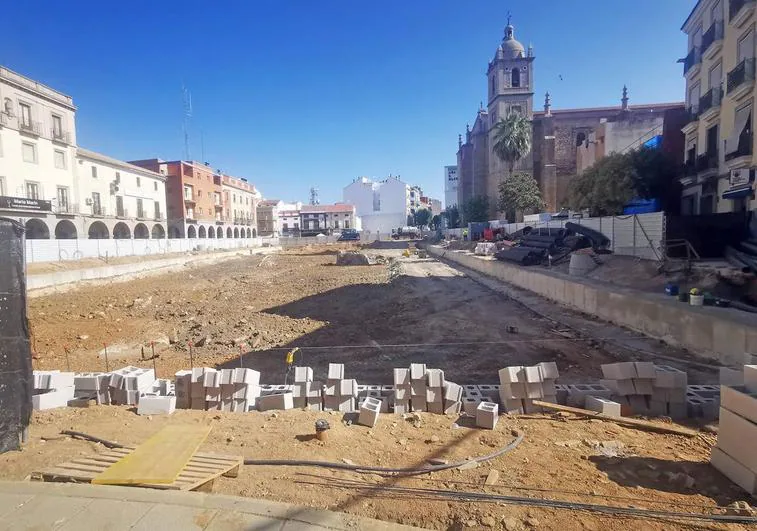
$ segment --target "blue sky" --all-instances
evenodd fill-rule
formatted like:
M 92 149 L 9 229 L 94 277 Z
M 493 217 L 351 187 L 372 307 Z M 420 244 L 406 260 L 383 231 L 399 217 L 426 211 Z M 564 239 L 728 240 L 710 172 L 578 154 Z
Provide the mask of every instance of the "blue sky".
M 249 178 L 268 198 L 307 200 L 309 187 L 318 186 L 322 203 L 340 200 L 342 188 L 357 176 L 383 177 L 391 173 L 420 186 L 431 196 L 443 198 L 443 165 L 454 164 L 458 135 L 473 120 L 480 101 L 486 99 L 486 67 L 502 37 L 508 11 L 512 12 L 516 36 L 525 46 L 535 45 L 535 108 L 541 107 L 546 89 L 552 94 L 553 108 L 618 105 L 622 86 L 627 83 L 632 104 L 683 100 L 682 68 L 675 60 L 685 55 L 685 37 L 680 29 L 695 0 L 616 0 L 578 3 L 561 0 L 476 1 L 442 0 L 238 0 L 214 2 L 191 0 L 37 2 L 7 2 L 4 9 L 4 38 L 0 63 L 75 97 L 79 145 L 125 160 L 150 157 L 183 158 L 181 83 L 191 89 L 194 109 L 191 126 L 192 159 L 201 159 L 200 130 L 204 141 L 205 160 L 231 174 Z

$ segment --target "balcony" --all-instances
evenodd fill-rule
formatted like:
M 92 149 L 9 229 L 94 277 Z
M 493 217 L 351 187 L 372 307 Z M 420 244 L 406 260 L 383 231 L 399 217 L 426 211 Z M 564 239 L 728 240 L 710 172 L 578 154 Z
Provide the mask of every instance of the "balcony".
M 698 156 L 696 160 L 696 171 L 700 180 L 708 178 L 718 173 L 719 165 L 718 150 L 714 150 Z
M 188 204 L 194 204 L 196 203 L 195 199 L 191 196 L 184 195 L 184 202 Z
M 698 103 L 689 106 L 686 110 L 687 120 L 685 125 L 681 129 L 682 133 L 686 135 L 692 134 L 694 132 L 698 129 L 699 117 L 699 108 Z
M 51 139 L 56 142 L 67 144 L 71 144 L 71 136 L 69 132 L 53 128 L 51 131 Z
M 683 61 L 684 65 L 684 76 L 694 76 L 699 72 L 701 63 L 701 55 L 699 47 L 693 47 L 689 53 Z
M 95 216 L 102 217 L 106 215 L 106 210 L 103 206 L 99 205 L 92 205 L 92 216 Z
M 744 60 L 728 73 L 727 78 L 727 92 L 729 97 L 733 99 L 738 99 L 751 92 L 754 85 L 755 75 L 755 58 L 749 58 Z
M 754 10 L 755 4 L 755 0 L 730 0 L 729 5 L 729 23 L 734 26 L 739 27 L 747 20 Z
M 165 221 L 165 219 L 162 214 L 163 213 L 157 212 L 156 212 L 153 217 L 153 220 L 156 221 Z
M 129 214 L 127 209 L 123 208 L 117 208 L 116 211 L 116 217 L 119 218 L 128 218 Z
M 137 210 L 137 216 L 136 214 L 137 219 L 143 220 L 147 219 L 144 211 L 142 210 Z
M 222 210 L 223 209 L 223 205 L 219 203 L 215 203 L 217 204 L 214 204 L 214 208 L 218 210 Z
M 723 21 L 716 20 L 703 35 L 701 47 L 703 57 L 708 60 L 714 58 L 722 48 L 722 46 L 724 35 L 724 26 Z
M 716 115 L 721 104 L 722 96 L 722 87 L 714 87 L 699 99 L 699 114 L 701 119 L 706 120 Z
M 62 204 L 58 203 L 54 208 L 55 214 L 60 215 L 73 215 L 79 213 L 79 205 L 73 204 Z
M 751 132 L 743 132 L 739 138 L 738 146 L 736 150 L 730 153 L 726 152 L 725 160 L 730 170 L 749 165 L 752 159 L 753 143 L 753 136 Z
M 41 126 L 40 122 L 26 122 L 19 118 L 18 125 L 19 131 L 27 134 L 36 136 L 40 136 L 41 132 Z

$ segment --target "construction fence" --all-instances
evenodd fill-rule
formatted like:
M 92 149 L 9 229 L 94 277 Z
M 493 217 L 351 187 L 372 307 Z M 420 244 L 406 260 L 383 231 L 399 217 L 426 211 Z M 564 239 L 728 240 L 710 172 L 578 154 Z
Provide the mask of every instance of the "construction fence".
M 491 222 L 492 225 L 496 224 L 497 228 L 502 228 L 509 234 L 529 226 L 535 229 L 542 228 L 564 228 L 566 222 L 570 222 L 596 230 L 602 233 L 611 240 L 610 249 L 614 254 L 641 258 L 651 260 L 661 260 L 663 256 L 663 242 L 665 238 L 665 214 L 661 212 L 651 213 L 601 217 L 552 220 L 544 222 L 524 223 L 501 223 Z M 462 229 L 446 229 L 444 234 L 460 238 L 462 234 Z
M 146 239 L 60 239 L 52 240 L 34 239 L 25 241 L 27 263 L 50 262 L 95 258 L 106 260 L 117 257 L 158 255 L 199 251 L 228 250 L 259 247 L 266 245 L 278 245 L 278 238 L 264 238 L 259 237 L 240 239 L 201 239 L 197 238 L 152 240 Z

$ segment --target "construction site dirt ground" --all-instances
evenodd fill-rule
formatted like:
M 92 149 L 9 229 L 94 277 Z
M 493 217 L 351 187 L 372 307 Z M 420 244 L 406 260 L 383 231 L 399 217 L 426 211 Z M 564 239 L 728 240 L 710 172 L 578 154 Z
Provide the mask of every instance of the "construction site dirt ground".
M 352 247 L 331 245 L 290 250 L 275 255 L 246 257 L 208 266 L 190 266 L 185 271 L 30 299 L 28 309 L 37 369 L 105 370 L 104 344 L 111 369 L 125 365 L 153 366 L 140 355 L 152 356 L 152 344 L 160 358 L 153 360 L 160 378 L 190 366 L 190 344 L 194 366 L 249 367 L 262 371 L 262 383 L 284 383 L 286 352 L 295 346 L 324 348 L 302 348 L 295 362 L 314 368 L 316 379 L 325 377 L 327 363 L 344 363 L 346 375 L 362 384 L 391 384 L 392 368 L 419 362 L 444 370 L 447 379 L 463 384 L 497 383 L 497 371 L 504 366 L 556 361 L 561 382 L 589 382 L 600 378 L 600 364 L 634 357 L 581 334 L 607 326 L 569 311 L 570 331 L 472 277 L 435 260 L 401 257 L 399 249 L 369 249 L 369 253 L 386 257 L 381 265 L 335 267 L 335 251 Z M 472 428 L 468 419 L 420 413 L 420 422 L 410 422 L 397 415 L 382 415 L 375 429 L 343 424 L 341 414 L 303 411 L 240 414 L 181 410 L 169 417 L 140 417 L 126 407 L 100 406 L 35 413 L 25 450 L 0 456 L 0 478 L 21 479 L 38 470 L 103 448 L 97 444 L 58 437 L 60 429 L 81 431 L 125 444 L 138 444 L 167 423 L 202 422 L 214 426 L 203 450 L 255 458 L 346 460 L 366 466 L 402 467 L 419 465 L 436 456 L 455 461 L 490 453 L 512 441 L 513 428 L 526 434 L 520 447 L 478 468 L 440 472 L 416 478 L 390 479 L 350 472 L 300 467 L 244 467 L 238 479 L 221 479 L 216 491 L 286 501 L 436 529 L 465 528 L 662 529 L 711 525 L 623 518 L 578 511 L 435 499 L 429 494 L 364 491 L 354 481 L 415 487 L 465 490 L 697 513 L 747 497 L 707 463 L 715 436 L 706 432 L 695 438 L 649 433 L 597 420 L 581 420 L 549 415 L 502 417 L 495 432 Z M 327 443 L 312 440 L 314 421 L 325 417 L 332 426 Z M 689 368 L 691 383 L 717 382 L 716 371 Z M 671 364 L 686 367 L 687 353 L 660 346 Z M 483 486 L 490 468 L 498 470 L 501 477 L 495 486 Z

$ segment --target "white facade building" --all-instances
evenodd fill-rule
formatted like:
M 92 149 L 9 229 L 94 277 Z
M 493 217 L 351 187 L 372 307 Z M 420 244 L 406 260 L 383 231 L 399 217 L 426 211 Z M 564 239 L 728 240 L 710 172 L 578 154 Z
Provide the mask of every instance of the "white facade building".
M 382 181 L 374 181 L 366 177 L 361 177 L 344 188 L 343 193 L 343 202 L 354 205 L 363 231 L 373 236 L 389 235 L 391 230 L 408 225 L 408 216 L 412 215 L 420 204 L 421 190 L 417 187 L 412 187 L 395 177 L 390 177 Z
M 445 202 L 444 209 L 457 206 L 458 201 L 457 197 L 458 189 L 458 169 L 456 165 L 444 167 L 445 189 Z
M 300 235 L 300 212 L 302 208 L 302 202 L 287 203 L 283 202 L 278 205 L 278 225 L 281 235 Z
M 77 148 L 74 105 L 71 97 L 0 66 L 0 216 L 16 219 L 25 226 L 27 239 L 120 238 L 132 238 L 136 232 L 142 237 L 165 237 L 165 221 L 155 218 L 155 203 L 159 204 L 161 217 L 165 211 L 165 185 L 161 176 L 93 152 Z M 116 217 L 118 204 L 131 213 L 120 219 Z M 137 220 L 138 200 L 142 200 L 144 219 Z M 111 186 L 119 172 L 124 184 Z M 141 189 L 135 184 L 137 175 L 143 183 Z

